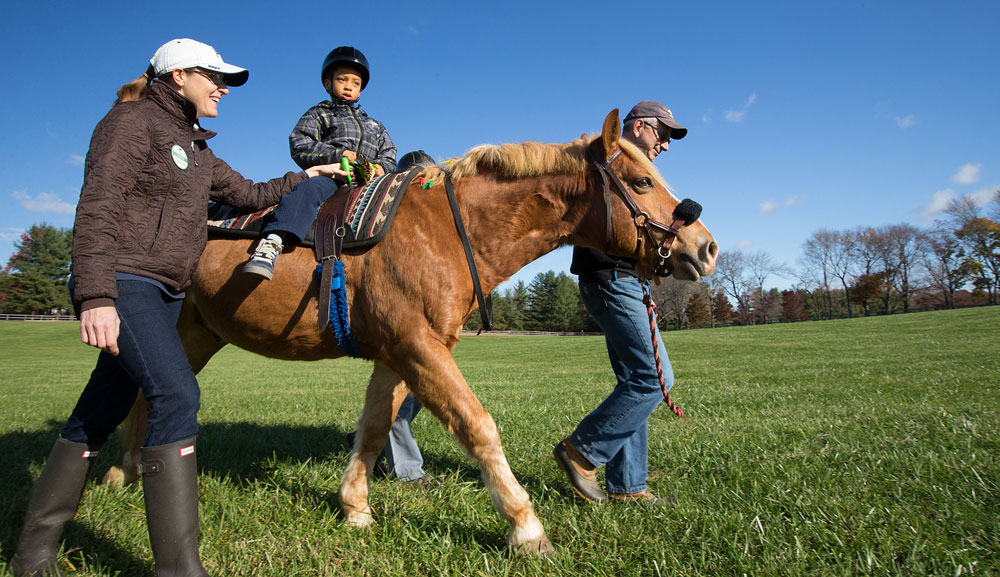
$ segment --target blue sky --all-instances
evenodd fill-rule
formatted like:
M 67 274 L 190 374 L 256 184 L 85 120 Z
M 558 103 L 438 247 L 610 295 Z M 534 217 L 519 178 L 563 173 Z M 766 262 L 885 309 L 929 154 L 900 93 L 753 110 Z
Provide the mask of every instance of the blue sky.
M 211 143 L 214 152 L 248 177 L 262 180 L 296 169 L 288 154 L 287 135 L 302 112 L 324 98 L 318 71 L 324 55 L 336 45 L 356 45 L 372 63 L 372 80 L 360 101 L 370 115 L 384 122 L 401 152 L 421 148 L 440 159 L 458 156 L 476 144 L 529 141 L 565 142 L 598 129 L 610 109 L 626 111 L 639 99 L 664 101 L 690 133 L 655 162 L 680 197 L 690 197 L 704 205 L 703 219 L 724 249 L 764 250 L 777 261 L 796 267 L 802 244 L 815 230 L 901 223 L 927 227 L 944 200 L 959 195 L 983 195 L 1000 184 L 1000 51 L 995 44 L 1000 2 L 800 1 L 792 2 L 638 2 L 346 3 L 223 1 L 198 3 L 54 2 L 9 2 L 0 25 L 0 48 L 10 68 L 2 106 L 4 132 L 0 142 L 0 264 L 5 264 L 19 235 L 34 223 L 71 227 L 82 178 L 82 164 L 94 126 L 107 111 L 119 86 L 141 74 L 156 47 L 174 37 L 190 37 L 214 45 L 227 61 L 250 69 L 250 81 L 223 99 L 219 117 L 203 123 L 220 134 Z M 529 282 L 537 272 L 569 269 L 570 251 L 564 247 L 526 267 L 514 279 Z M 778 287 L 795 281 L 773 279 Z

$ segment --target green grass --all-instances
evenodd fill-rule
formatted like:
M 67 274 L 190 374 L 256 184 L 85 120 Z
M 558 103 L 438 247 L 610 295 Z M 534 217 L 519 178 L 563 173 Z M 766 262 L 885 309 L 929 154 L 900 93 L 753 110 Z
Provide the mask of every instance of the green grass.
M 356 532 L 344 526 L 336 495 L 349 452 L 344 436 L 357 418 L 371 365 L 354 359 L 305 363 L 273 361 L 227 347 L 199 376 L 203 387 L 199 452 L 203 560 L 211 575 L 637 575 L 1000 575 L 1000 307 L 848 320 L 665 333 L 677 380 L 673 396 L 689 416 L 681 421 L 662 406 L 651 418 L 650 488 L 677 501 L 672 506 L 590 506 L 575 498 L 550 456 L 552 446 L 607 395 L 612 376 L 601 337 L 467 337 L 455 352 L 469 383 L 498 424 L 511 467 L 526 488 L 557 552 L 547 559 L 523 558 L 505 550 L 506 526 L 494 512 L 475 467 L 429 413 L 413 423 L 430 472 L 445 479 L 441 486 L 427 490 L 385 480 L 374 480 L 371 495 L 376 526 Z M 76 324 L 0 323 L 0 452 L 0 566 L 11 556 L 32 482 L 91 369 L 95 353 L 78 342 Z M 140 488 L 117 491 L 90 484 L 78 515 L 64 533 L 65 561 L 83 575 L 153 575 Z M 105 452 L 99 474 L 119 458 L 115 448 Z

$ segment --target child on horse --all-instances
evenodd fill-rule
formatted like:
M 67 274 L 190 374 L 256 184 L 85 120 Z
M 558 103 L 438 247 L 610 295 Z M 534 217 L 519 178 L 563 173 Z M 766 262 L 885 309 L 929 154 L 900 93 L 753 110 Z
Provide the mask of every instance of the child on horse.
M 368 61 L 361 51 L 353 47 L 341 46 L 331 51 L 322 62 L 321 81 L 331 98 L 311 107 L 299 120 L 289 137 L 292 158 L 302 168 L 340 162 L 345 157 L 349 162 L 371 167 L 373 178 L 394 170 L 396 149 L 384 125 L 366 114 L 357 101 L 366 87 L 370 77 Z M 342 182 L 328 177 L 316 177 L 300 183 L 291 193 L 283 197 L 262 230 L 263 238 L 243 270 L 270 280 L 274 273 L 275 262 L 289 236 L 296 242 L 301 242 L 310 229 L 323 202 L 335 193 Z

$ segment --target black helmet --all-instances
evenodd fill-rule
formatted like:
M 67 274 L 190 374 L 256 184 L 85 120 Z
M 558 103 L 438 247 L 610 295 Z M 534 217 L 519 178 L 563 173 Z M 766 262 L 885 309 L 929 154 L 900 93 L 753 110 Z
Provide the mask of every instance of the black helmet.
M 419 166 L 423 167 L 432 166 L 436 164 L 433 158 L 421 149 L 404 154 L 397 163 L 396 170 L 400 172 L 404 171 L 413 166 Z
M 342 46 L 334 49 L 327 55 L 323 62 L 321 73 L 321 81 L 325 80 L 328 74 L 329 69 L 341 64 L 347 64 L 357 68 L 360 70 L 362 82 L 362 90 L 364 90 L 369 80 L 370 75 L 368 61 L 361 51 L 353 47 L 346 46 Z

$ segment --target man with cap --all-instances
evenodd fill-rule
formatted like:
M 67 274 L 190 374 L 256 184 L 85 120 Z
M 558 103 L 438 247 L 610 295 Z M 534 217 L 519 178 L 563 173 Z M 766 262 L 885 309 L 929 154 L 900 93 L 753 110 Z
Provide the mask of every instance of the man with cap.
M 663 399 L 652 346 L 647 308 L 643 301 L 643 290 L 636 270 L 637 260 L 610 256 L 594 249 L 575 247 L 570 271 L 578 275 L 581 297 L 587 309 L 604 332 L 608 354 L 616 379 L 615 388 L 601 404 L 581 421 L 572 434 L 554 448 L 554 458 L 567 475 L 574 491 L 589 502 L 635 502 L 654 503 L 660 500 L 648 489 L 646 482 L 648 470 L 648 418 Z M 671 139 L 680 140 L 688 130 L 677 123 L 669 109 L 658 101 L 644 100 L 634 106 L 623 121 L 622 139 L 635 146 L 652 161 L 662 152 L 668 150 Z M 665 387 L 669 390 L 673 383 L 673 376 L 666 350 L 656 334 Z M 596 481 L 596 468 L 604 465 L 606 493 Z

